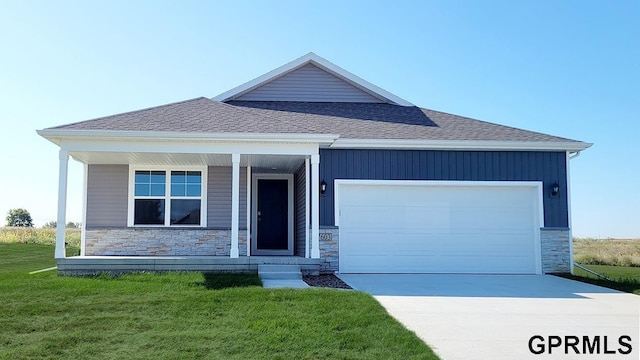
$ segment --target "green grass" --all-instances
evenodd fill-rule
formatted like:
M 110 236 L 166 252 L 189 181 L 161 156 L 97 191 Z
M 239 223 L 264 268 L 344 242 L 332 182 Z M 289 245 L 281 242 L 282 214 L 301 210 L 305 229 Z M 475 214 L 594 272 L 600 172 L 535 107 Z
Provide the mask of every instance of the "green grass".
M 610 278 L 615 279 L 625 279 L 640 280 L 640 268 L 638 267 L 611 266 L 607 265 L 589 265 L 588 268 L 594 271 L 605 275 Z M 577 275 L 595 277 L 595 276 L 581 269 L 575 268 L 573 272 Z
M 57 276 L 54 271 L 28 275 L 29 271 L 54 266 L 52 246 L 28 244 L 0 244 L 0 359 L 203 359 L 438 359 L 427 346 L 395 320 L 371 296 L 359 292 L 324 289 L 265 289 L 258 286 L 259 280 L 256 275 L 210 274 L 195 273 L 133 274 L 119 276 L 73 277 Z
M 586 267 L 611 279 L 611 280 L 602 279 L 579 268 L 574 268 L 574 275 L 562 275 L 564 277 L 601 286 L 635 294 L 640 295 L 640 268 L 636 267 L 610 266 L 608 265 L 588 265 Z

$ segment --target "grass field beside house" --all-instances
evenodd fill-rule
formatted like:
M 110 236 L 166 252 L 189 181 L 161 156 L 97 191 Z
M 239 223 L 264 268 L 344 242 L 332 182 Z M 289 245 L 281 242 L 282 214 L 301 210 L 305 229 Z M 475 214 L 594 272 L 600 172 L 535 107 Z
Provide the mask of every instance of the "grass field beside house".
M 587 265 L 604 265 L 634 267 L 640 267 L 640 239 L 600 239 L 585 238 L 574 240 L 574 261 Z
M 602 279 L 581 269 L 574 267 L 574 276 L 566 276 L 570 278 L 640 295 L 640 239 L 574 239 L 574 260 L 590 269 L 611 279 L 610 280 Z
M 74 277 L 57 276 L 54 270 L 29 276 L 28 272 L 54 266 L 53 247 L 47 244 L 0 244 L 0 359 L 195 359 L 199 358 L 234 359 L 438 359 L 425 344 L 386 313 L 384 309 L 370 296 L 360 292 L 323 289 L 265 289 L 258 286 L 260 282 L 256 275 L 215 275 L 198 273 L 134 274 L 120 276 Z
M 17 243 L 32 244 L 55 245 L 56 235 L 56 228 L 43 228 L 21 227 L 0 227 L 0 244 L 12 244 Z M 68 246 L 74 247 L 80 249 L 81 230 L 78 228 L 67 228 L 65 233 L 66 235 L 65 241 Z

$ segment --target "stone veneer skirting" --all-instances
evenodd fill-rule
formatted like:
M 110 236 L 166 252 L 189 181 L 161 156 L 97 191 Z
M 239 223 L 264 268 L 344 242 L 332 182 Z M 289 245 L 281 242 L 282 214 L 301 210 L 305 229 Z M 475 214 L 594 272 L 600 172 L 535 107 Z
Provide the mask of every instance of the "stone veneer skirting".
M 570 233 L 568 228 L 541 228 L 540 231 L 542 268 L 542 273 L 570 273 L 572 268 L 571 260 Z
M 231 231 L 216 229 L 152 228 L 125 228 L 123 229 L 87 229 L 85 233 L 85 255 L 91 256 L 230 256 Z M 540 228 L 542 268 L 543 273 L 566 273 L 571 272 L 569 228 Z M 320 271 L 325 273 L 339 271 L 339 227 L 321 227 L 319 236 L 320 254 L 322 261 Z M 246 256 L 246 231 L 241 230 L 239 236 L 239 250 L 240 256 Z
M 231 230 L 223 229 L 161 228 L 120 228 L 115 229 L 107 228 L 103 229 L 85 229 L 85 256 L 229 256 L 231 244 Z M 239 256 L 246 256 L 246 230 L 239 230 Z

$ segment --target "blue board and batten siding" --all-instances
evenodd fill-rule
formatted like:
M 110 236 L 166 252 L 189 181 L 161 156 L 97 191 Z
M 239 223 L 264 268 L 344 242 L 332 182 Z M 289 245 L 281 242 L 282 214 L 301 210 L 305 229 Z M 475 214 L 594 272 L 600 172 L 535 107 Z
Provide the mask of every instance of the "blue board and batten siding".
M 489 151 L 437 151 L 415 150 L 364 150 L 320 149 L 320 178 L 330 184 L 325 194 L 320 196 L 320 226 L 334 226 L 334 179 L 405 180 L 447 180 L 470 181 L 543 181 L 544 227 L 568 228 L 568 211 L 566 175 L 566 152 Z M 556 196 L 550 197 L 551 186 L 556 182 L 560 185 L 560 193 Z

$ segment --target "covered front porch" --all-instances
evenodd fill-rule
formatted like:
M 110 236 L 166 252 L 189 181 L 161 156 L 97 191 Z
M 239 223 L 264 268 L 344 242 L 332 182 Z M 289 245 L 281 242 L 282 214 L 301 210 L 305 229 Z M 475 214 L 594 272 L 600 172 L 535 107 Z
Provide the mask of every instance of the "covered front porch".
M 310 272 L 331 268 L 323 257 L 320 241 L 319 208 L 320 177 L 319 172 L 319 146 L 334 140 L 334 136 L 294 137 L 262 139 L 184 139 L 184 133 L 171 138 L 142 141 L 124 137 L 98 141 L 81 138 L 60 142 L 58 223 L 55 254 L 59 272 L 71 274 L 136 271 L 251 271 L 261 264 L 295 264 Z M 84 184 L 81 256 L 65 258 L 64 244 L 66 216 L 68 163 L 70 156 L 84 164 Z

